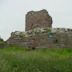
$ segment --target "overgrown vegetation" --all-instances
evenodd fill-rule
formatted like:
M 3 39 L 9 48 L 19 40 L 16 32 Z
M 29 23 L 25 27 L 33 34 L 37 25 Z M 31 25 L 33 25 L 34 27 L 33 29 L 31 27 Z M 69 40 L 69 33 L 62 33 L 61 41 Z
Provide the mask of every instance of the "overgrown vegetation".
M 6 42 L 1 38 L 0 39 L 0 48 L 4 48 L 5 45 L 6 47 Z
M 50 32 L 51 34 L 51 28 L 47 27 L 48 28 L 37 28 L 30 30 L 26 32 L 24 32 L 16 31 L 11 33 L 11 36 L 16 37 L 24 38 L 27 37 L 36 35 L 45 33 L 49 33 Z
M 0 49 L 0 72 L 72 72 L 72 49 L 68 48 L 62 48 L 64 49 L 57 48 L 51 49 L 47 48 L 49 49 L 46 48 L 42 49 L 30 50 L 30 51 L 24 48 L 22 48 L 15 46 L 11 46 L 11 47 Z

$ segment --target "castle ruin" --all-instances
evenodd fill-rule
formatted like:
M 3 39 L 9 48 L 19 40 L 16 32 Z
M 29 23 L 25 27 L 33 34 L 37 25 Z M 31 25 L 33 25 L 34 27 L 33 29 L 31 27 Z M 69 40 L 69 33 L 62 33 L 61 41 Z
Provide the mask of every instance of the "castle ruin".
M 49 15 L 47 11 L 43 9 L 44 10 L 38 11 L 31 11 L 26 14 L 26 25 L 25 32 L 18 32 L 20 31 L 13 32 L 12 31 L 11 36 L 7 41 L 8 44 L 14 44 L 26 47 L 27 48 L 72 48 L 72 29 L 58 28 L 52 28 L 52 24 L 53 20 L 52 22 L 52 17 Z

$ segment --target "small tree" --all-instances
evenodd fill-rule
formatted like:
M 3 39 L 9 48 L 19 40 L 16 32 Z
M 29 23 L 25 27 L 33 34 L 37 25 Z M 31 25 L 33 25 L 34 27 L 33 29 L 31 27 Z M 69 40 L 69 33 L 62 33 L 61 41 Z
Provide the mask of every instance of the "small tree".
M 0 48 L 3 48 L 5 44 L 4 40 L 0 37 Z
M 4 42 L 4 41 L 1 37 L 0 35 L 0 42 Z

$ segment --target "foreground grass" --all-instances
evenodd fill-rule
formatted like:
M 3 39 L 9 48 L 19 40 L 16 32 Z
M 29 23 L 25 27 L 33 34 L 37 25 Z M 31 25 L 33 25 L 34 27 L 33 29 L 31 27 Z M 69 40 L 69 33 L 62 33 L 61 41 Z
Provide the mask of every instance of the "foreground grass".
M 56 50 L 56 48 L 52 49 L 38 49 L 29 51 L 24 49 L 25 48 L 10 47 L 8 48 L 6 48 L 2 49 L 1 47 L 0 52 L 0 72 L 72 72 L 72 49 L 67 48 L 61 49 L 57 48 Z

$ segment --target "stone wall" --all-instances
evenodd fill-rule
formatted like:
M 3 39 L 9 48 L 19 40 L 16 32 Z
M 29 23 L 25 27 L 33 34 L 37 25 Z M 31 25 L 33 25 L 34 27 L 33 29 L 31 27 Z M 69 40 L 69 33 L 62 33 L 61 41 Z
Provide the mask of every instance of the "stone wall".
M 31 11 L 26 14 L 26 32 L 17 32 L 19 31 L 13 32 L 12 31 L 11 36 L 7 41 L 8 44 L 14 44 L 25 47 L 25 48 L 29 47 L 27 48 L 72 48 L 72 29 L 58 28 L 52 28 L 52 18 L 51 17 L 46 10 L 42 10 L 40 11 L 36 11 L 38 12 Z
M 31 11 L 26 14 L 26 30 L 25 28 L 26 31 L 39 27 L 39 28 L 52 27 L 52 18 L 51 17 L 46 10 L 43 10 L 39 11 Z
M 19 36 L 15 36 L 15 34 L 12 38 L 11 36 L 7 42 L 10 44 L 15 44 L 26 47 L 31 48 L 33 47 L 38 48 L 72 48 L 72 32 L 67 32 L 69 31 L 64 32 L 60 31 L 62 32 L 55 31 L 57 32 L 45 32 L 41 33 L 41 32 L 37 34 L 31 35 L 27 37 L 22 37 L 18 35 Z

